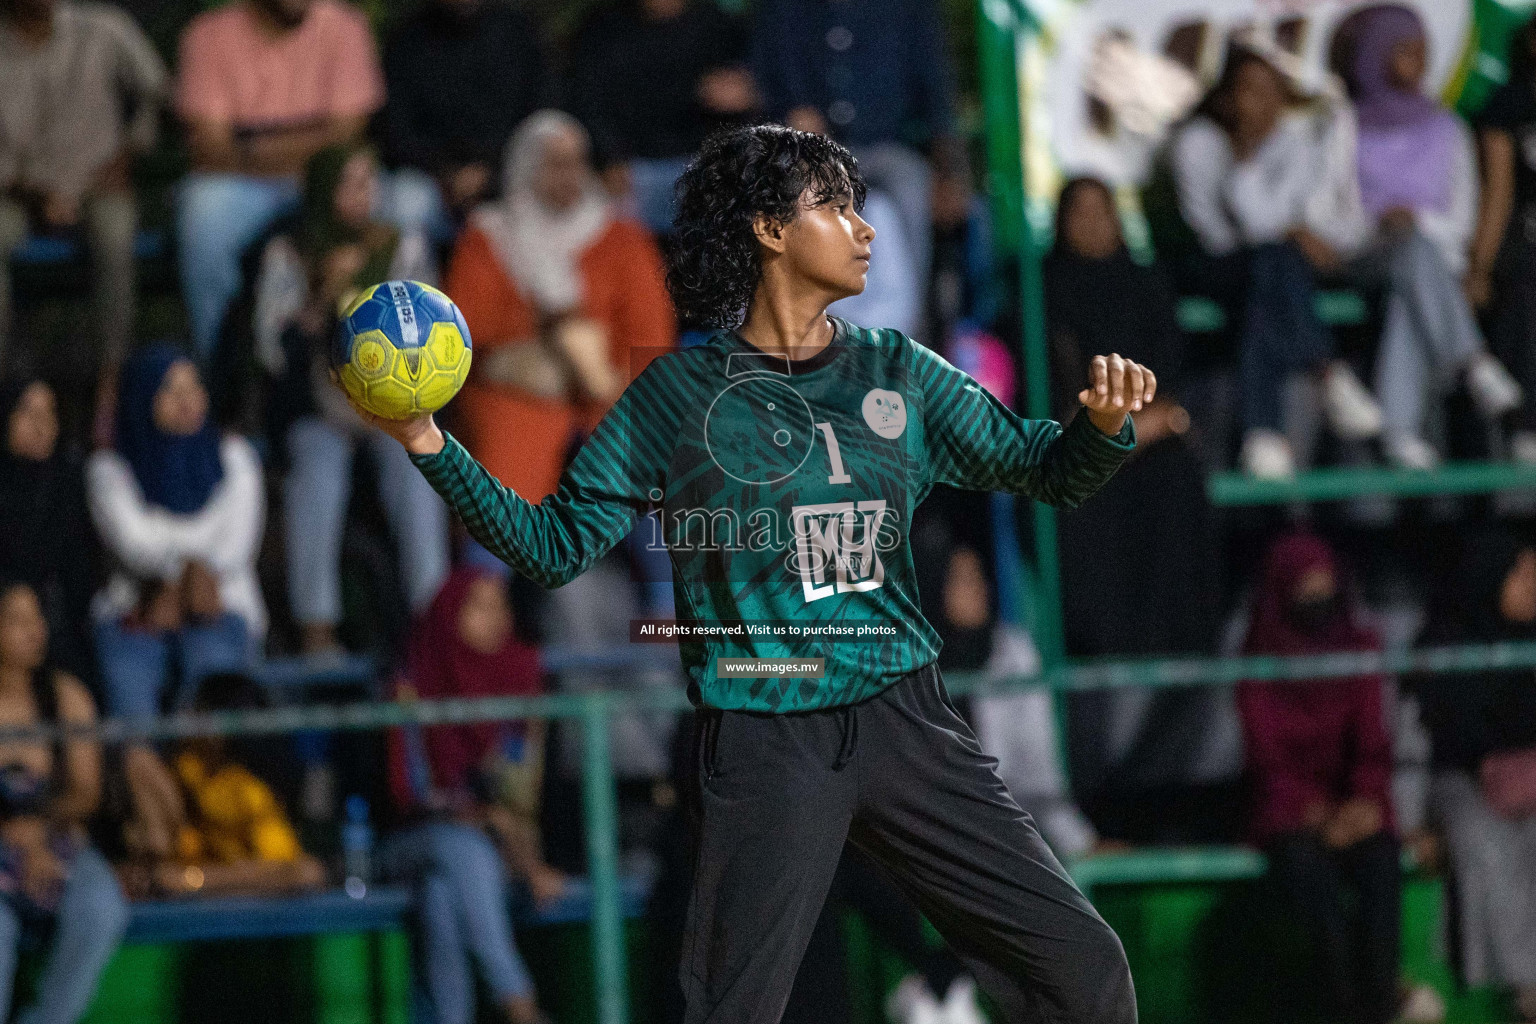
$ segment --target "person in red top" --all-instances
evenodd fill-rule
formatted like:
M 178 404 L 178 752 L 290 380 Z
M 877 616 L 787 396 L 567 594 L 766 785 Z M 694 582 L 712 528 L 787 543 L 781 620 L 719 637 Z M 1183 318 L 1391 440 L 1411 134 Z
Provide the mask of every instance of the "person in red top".
M 281 213 L 298 202 L 300 174 L 310 157 L 325 147 L 359 138 L 369 117 L 384 104 L 384 83 L 373 38 L 363 13 L 340 0 L 241 0 L 195 16 L 180 38 L 175 107 L 186 128 L 192 168 L 177 194 L 178 243 L 182 283 L 197 352 L 206 359 L 218 338 L 227 305 L 241 286 L 241 252 Z
M 1341 679 L 1265 682 L 1247 680 L 1238 685 L 1237 697 L 1254 794 L 1252 836 L 1269 853 L 1273 873 L 1313 937 L 1334 1019 L 1382 1024 L 1395 1018 L 1400 1003 L 1398 991 L 1400 892 L 1399 850 L 1389 793 L 1392 756 L 1383 716 L 1383 677 L 1369 675 Z M 1281 537 L 1269 550 L 1253 605 L 1244 650 L 1249 655 L 1312 655 L 1380 649 L 1379 635 L 1360 622 L 1352 600 L 1346 593 L 1335 554 L 1325 541 L 1305 532 Z M 1353 927 L 1346 912 L 1345 886 L 1358 890 L 1359 928 Z
M 412 824 L 389 839 L 380 850 L 379 867 L 383 876 L 410 882 L 418 890 L 425 985 L 438 1024 L 470 1024 L 475 1019 L 473 966 L 511 1024 L 538 1024 L 547 1020 L 538 1007 L 532 981 L 515 945 L 508 908 L 507 866 L 527 881 L 536 902 L 543 904 L 561 898 L 565 877 L 543 862 L 536 823 L 543 761 L 542 722 L 502 722 L 394 729 L 389 740 L 391 786 L 395 800 Z M 544 689 L 538 650 L 518 639 L 503 580 L 484 570 L 463 565 L 453 571 L 412 632 L 401 697 L 439 699 L 538 694 Z
M 534 504 L 555 491 L 572 441 L 592 429 L 626 386 L 653 358 L 676 345 L 676 321 L 666 290 L 661 252 L 645 226 L 617 214 L 591 166 L 589 135 L 572 115 L 545 109 L 526 118 L 507 147 L 502 198 L 475 211 L 454 252 L 443 286 L 462 310 L 475 342 L 472 375 L 453 407 L 468 449 L 500 481 Z

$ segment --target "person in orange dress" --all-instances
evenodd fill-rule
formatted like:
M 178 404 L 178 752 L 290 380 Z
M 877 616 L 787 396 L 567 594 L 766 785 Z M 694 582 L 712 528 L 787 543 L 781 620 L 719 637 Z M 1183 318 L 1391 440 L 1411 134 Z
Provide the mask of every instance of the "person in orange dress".
M 507 146 L 501 200 L 478 208 L 455 247 L 444 286 L 463 312 L 474 340 L 475 356 L 470 378 L 455 405 L 459 436 L 493 475 L 533 503 L 554 492 L 573 441 L 592 429 L 622 391 L 650 360 L 676 344 L 676 320 L 665 289 L 664 267 L 658 246 L 645 227 L 616 213 L 591 166 L 589 137 L 575 117 L 548 109 L 527 117 Z

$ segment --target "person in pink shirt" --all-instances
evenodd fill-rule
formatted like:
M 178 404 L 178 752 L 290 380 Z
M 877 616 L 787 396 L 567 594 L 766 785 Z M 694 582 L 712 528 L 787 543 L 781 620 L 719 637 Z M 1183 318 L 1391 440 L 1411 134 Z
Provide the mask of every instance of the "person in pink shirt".
M 227 305 L 240 288 L 242 252 L 276 216 L 297 202 L 299 175 L 310 156 L 326 146 L 359 138 L 368 119 L 384 102 L 384 87 L 375 44 L 363 14 L 339 0 L 241 0 L 196 16 L 181 36 L 175 103 L 188 135 L 192 169 L 178 195 L 178 232 L 182 283 L 197 351 L 206 359 L 215 345 Z

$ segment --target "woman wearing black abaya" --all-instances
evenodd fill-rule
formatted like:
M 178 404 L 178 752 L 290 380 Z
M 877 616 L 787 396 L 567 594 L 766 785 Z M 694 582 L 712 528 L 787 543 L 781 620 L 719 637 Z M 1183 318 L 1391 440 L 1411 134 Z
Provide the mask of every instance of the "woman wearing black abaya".
M 1187 436 L 1189 417 L 1177 399 L 1184 342 L 1175 319 L 1173 293 L 1158 268 L 1135 263 L 1125 245 L 1110 191 L 1098 179 L 1080 178 L 1067 183 L 1059 199 L 1055 245 L 1043 264 L 1056 409 L 1066 413 L 1086 380 L 1089 354 L 1112 351 L 1157 368 L 1160 398 L 1135 416 L 1138 451 L 1092 502 L 1059 517 L 1066 648 L 1070 655 L 1168 655 L 1211 651 L 1218 633 L 1220 588 L 1215 523 L 1205 496 L 1202 466 Z M 1210 830 L 1235 820 L 1236 814 L 1212 814 L 1209 799 L 1224 800 L 1239 768 L 1235 749 L 1221 750 L 1221 737 L 1237 737 L 1230 695 L 1215 688 L 1074 694 L 1069 706 L 1071 785 L 1104 838 L 1142 842 L 1217 840 Z M 1103 537 L 1117 537 L 1117 558 L 1102 557 Z
M 95 546 L 86 508 L 81 462 L 67 453 L 60 440 L 56 396 L 50 385 L 36 378 L 19 377 L 0 382 L 0 424 L 5 428 L 0 447 L 0 576 L 27 583 L 40 599 L 50 630 L 50 647 L 58 664 L 80 678 L 93 676 L 85 629 L 94 584 Z
M 1470 986 L 1497 986 L 1512 991 L 1519 1020 L 1536 1021 L 1536 673 L 1520 669 L 1423 677 L 1414 681 L 1432 746 L 1431 819 L 1445 842 L 1451 888 L 1450 915 L 1461 981 Z M 1494 527 L 1465 536 L 1454 571 L 1448 574 L 1420 641 L 1425 646 L 1536 640 L 1536 546 L 1505 528 Z

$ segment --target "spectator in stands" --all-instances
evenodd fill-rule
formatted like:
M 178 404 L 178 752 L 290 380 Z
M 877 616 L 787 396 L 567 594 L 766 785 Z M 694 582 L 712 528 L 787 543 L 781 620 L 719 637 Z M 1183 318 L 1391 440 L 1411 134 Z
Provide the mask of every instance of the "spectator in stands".
M 1143 266 L 1132 259 L 1125 245 L 1112 194 L 1100 180 L 1080 177 L 1065 184 L 1057 204 L 1055 242 L 1043 265 L 1048 335 L 1053 363 L 1054 407 L 1060 416 L 1072 415 L 1094 352 L 1118 352 L 1156 368 L 1160 392 L 1152 405 L 1135 414 L 1138 451 L 1094 501 L 1060 522 L 1067 651 L 1077 656 L 1194 654 L 1209 651 L 1219 623 L 1221 582 L 1215 517 L 1206 498 L 1202 462 L 1189 433 L 1190 417 L 1180 403 L 1185 342 L 1175 319 L 1172 291 L 1159 266 Z M 1222 818 L 1212 802 L 1228 798 L 1222 775 L 1236 776 L 1235 757 L 1221 765 L 1217 723 L 1232 721 L 1227 690 L 1188 689 L 1160 692 L 1127 690 L 1073 695 L 1070 700 L 1074 786 L 1102 832 L 1116 839 L 1142 842 L 1216 840 L 1208 829 Z M 1106 534 L 1123 538 L 1128 557 L 1107 561 L 1091 554 Z
M 371 219 L 378 169 L 370 149 L 355 143 L 323 148 L 307 164 L 301 210 L 264 246 L 255 291 L 255 347 L 260 361 L 275 380 L 268 408 L 276 440 L 289 459 L 284 489 L 289 600 L 307 654 L 339 649 L 336 629 L 341 617 L 341 550 L 354 450 L 366 445 L 379 474 L 379 492 L 399 546 L 401 573 L 412 612 L 423 611 L 447 575 L 449 559 L 447 509 L 399 448 L 381 443 L 377 431 L 368 430 L 329 379 L 329 349 L 341 301 L 361 287 L 387 279 L 438 280 L 429 242 L 420 231 L 403 232 Z
M 1269 852 L 1273 874 L 1311 934 L 1334 1019 L 1385 1024 L 1397 1015 L 1401 877 L 1389 790 L 1393 757 L 1383 718 L 1383 678 L 1374 675 L 1342 679 L 1239 683 L 1238 695 L 1254 797 L 1251 836 Z M 1278 540 L 1269 550 L 1251 610 L 1244 652 L 1250 655 L 1310 655 L 1380 649 L 1379 636 L 1361 623 L 1330 546 L 1314 535 L 1293 533 Z M 1346 911 L 1345 884 L 1358 892 L 1358 931 Z
M 277 760 L 270 739 L 207 737 L 183 742 L 173 758 L 174 771 L 158 762 L 169 786 L 178 787 L 184 815 L 168 822 L 155 812 L 144 813 L 142 792 L 134 791 L 134 816 L 125 827 L 128 850 L 150 856 L 124 872 L 138 895 L 205 895 L 277 893 L 316 888 L 324 883 L 326 873 L 318 860 L 304 851 L 280 801 L 263 775 Z M 192 709 L 203 712 L 259 709 L 268 705 L 264 692 L 247 676 L 232 673 L 209 676 L 200 684 Z M 146 834 L 169 827 L 168 834 Z
M 187 130 L 193 172 L 180 184 L 177 227 L 181 276 L 196 352 L 206 361 L 218 338 L 227 305 L 240 289 L 240 255 L 273 219 L 298 201 L 299 177 L 309 158 L 325 146 L 357 138 L 385 97 L 372 34 L 363 15 L 340 0 L 241 0 L 194 17 L 181 37 L 175 104 Z
M 167 75 L 159 56 L 131 16 L 111 5 L 60 0 L 5 0 L 0 5 L 0 358 L 4 355 L 12 319 L 9 255 L 30 231 L 81 233 L 93 265 L 94 333 L 100 336 L 102 370 L 108 375 L 121 362 L 132 335 L 135 307 L 134 246 L 137 212 L 129 175 L 132 157 L 154 143 Z
M 76 737 L 52 742 L 7 741 L 0 745 L 0 1007 L 9 1008 L 24 926 L 42 917 L 52 920 L 54 928 L 48 959 L 36 988 L 35 1002 L 19 1019 L 70 1024 L 83 1016 L 93 998 L 97 981 L 127 927 L 128 909 L 113 872 L 99 853 L 88 845 L 83 823 L 97 810 L 102 788 L 100 743 Z M 36 593 L 24 582 L 0 586 L 0 718 L 9 726 L 93 723 L 96 716 L 92 700 L 80 681 L 54 669 L 48 658 L 48 629 Z
M 1465 984 L 1514 989 L 1521 1020 L 1536 1020 L 1536 683 L 1530 670 L 1490 671 L 1424 677 L 1417 681 L 1422 716 L 1432 742 L 1430 813 L 1444 839 L 1453 894 L 1451 931 L 1459 947 L 1455 958 Z M 1536 640 L 1536 548 L 1507 529 L 1491 528 L 1467 536 L 1455 569 L 1432 609 L 1421 643 L 1429 646 Z
M 527 882 L 540 905 L 560 896 L 565 878 L 543 862 L 536 823 L 543 762 L 543 722 L 529 721 L 401 729 L 391 736 L 391 781 L 398 803 L 416 817 L 418 822 L 390 839 L 379 853 L 383 874 L 410 880 L 419 888 L 427 988 L 440 1024 L 469 1024 L 475 1017 L 471 960 L 513 1024 L 541 1021 L 531 981 L 512 937 L 504 860 Z M 516 638 L 504 584 L 498 577 L 471 567 L 456 568 L 411 635 L 407 680 L 401 696 L 437 699 L 536 694 L 543 689 L 538 652 Z
M 118 407 L 116 448 L 94 452 L 86 465 L 87 494 L 92 518 L 113 566 L 111 578 L 95 599 L 96 641 L 108 709 L 112 715 L 152 715 L 161 710 L 163 695 L 172 682 L 173 655 L 181 677 L 176 706 L 184 707 L 202 677 L 214 671 L 238 671 L 249 663 L 266 628 L 266 612 L 256 578 L 255 561 L 264 529 L 265 505 L 260 465 L 250 442 L 236 435 L 222 436 L 207 415 L 208 398 L 193 362 L 166 342 L 138 349 L 125 364 Z
M 383 71 L 388 94 L 377 128 L 383 156 L 394 172 L 383 182 L 387 217 L 407 233 L 426 232 L 436 241 L 448 241 L 465 215 L 494 191 L 497 164 L 514 128 L 549 99 L 547 63 L 536 24 L 516 6 L 495 0 L 430 0 L 391 28 L 384 45 Z
M 954 223 L 965 217 L 969 191 L 966 157 L 954 120 L 954 86 L 939 4 L 931 0 L 765 0 L 754 7 L 753 64 L 768 115 L 793 127 L 831 135 L 850 148 L 869 187 L 887 192 L 900 213 L 919 288 L 926 289 L 932 265 L 933 222 Z
M 655 356 L 676 344 L 674 314 L 666 293 L 660 252 L 644 226 L 617 215 L 592 169 L 587 133 L 571 115 L 548 109 L 531 116 L 518 130 L 507 148 L 502 199 L 477 210 L 457 245 L 445 282 L 475 333 L 475 364 L 455 408 L 468 447 L 499 480 L 533 503 L 555 491 L 572 437 L 593 427 L 632 378 Z
M 80 460 L 61 443 L 56 394 L 46 382 L 33 377 L 16 377 L 0 381 L 0 424 L 4 424 L 5 438 L 0 453 L 0 536 L 0 576 L 25 581 L 38 596 L 49 624 L 54 662 L 78 674 L 93 673 L 86 630 L 89 619 L 89 603 L 95 583 L 96 547 L 86 511 L 83 470 Z
M 981 745 L 999 760 L 998 773 L 1021 806 L 1033 815 L 1051 846 L 1066 858 L 1088 853 L 1098 841 L 1093 828 L 1075 804 L 1060 765 L 1054 702 L 1048 690 L 1034 690 L 973 699 L 970 716 Z M 999 619 L 994 595 L 996 584 L 980 553 L 966 543 L 957 543 L 935 560 L 943 572 L 929 589 L 936 614 L 930 617 L 943 641 L 940 669 L 981 673 L 996 679 L 1034 675 L 1040 671 L 1040 658 L 1028 632 Z M 925 534 L 924 547 L 932 543 Z
M 1159 242 L 1174 262 L 1183 290 L 1207 295 L 1223 305 L 1237 335 L 1244 469 L 1259 477 L 1284 477 L 1294 472 L 1295 458 L 1281 429 L 1281 384 L 1289 372 L 1310 371 L 1321 377 L 1324 412 L 1336 433 L 1349 439 L 1375 436 L 1381 429 L 1382 411 L 1346 362 L 1335 357 L 1334 341 L 1313 310 L 1317 274 L 1339 269 L 1343 253 L 1357 246 L 1365 228 L 1359 206 L 1347 105 L 1319 100 L 1304 108 L 1281 70 L 1257 48 L 1232 46 L 1220 78 L 1191 118 L 1176 131 L 1170 148 L 1171 171 L 1182 228 Z
M 1421 92 L 1427 59 L 1426 33 L 1416 12 L 1392 4 L 1365 11 L 1355 37 L 1349 77 L 1358 119 L 1357 167 L 1364 213 L 1376 225 L 1373 239 L 1347 265 L 1348 280 L 1387 291 L 1383 327 L 1376 363 L 1376 390 L 1384 410 L 1384 448 L 1391 461 L 1408 468 L 1430 469 L 1439 462 L 1437 451 L 1423 436 L 1427 404 L 1463 376 L 1480 413 L 1493 420 L 1518 407 L 1522 391 L 1500 362 L 1488 353 L 1461 285 L 1477 206 L 1476 161 L 1469 133 L 1460 119 Z
M 1495 92 L 1477 118 L 1481 177 L 1481 188 L 1465 283 L 1466 293 L 1474 305 L 1485 312 L 1491 348 L 1512 370 L 1528 396 L 1536 396 L 1536 21 L 1535 17 L 1515 33 L 1510 45 L 1508 81 Z M 1523 462 L 1536 462 L 1536 402 L 1526 402 L 1519 412 L 1511 446 L 1515 457 Z
M 571 107 L 590 132 L 609 189 L 619 196 L 633 193 L 637 215 L 653 231 L 663 234 L 672 228 L 673 184 L 711 129 L 745 119 L 757 106 L 756 90 L 747 63 L 749 44 L 744 19 L 721 11 L 712 0 L 610 0 L 591 12 L 575 34 L 571 53 L 569 93 Z

